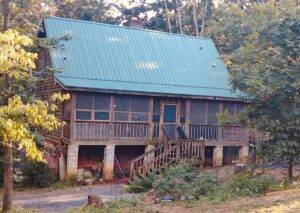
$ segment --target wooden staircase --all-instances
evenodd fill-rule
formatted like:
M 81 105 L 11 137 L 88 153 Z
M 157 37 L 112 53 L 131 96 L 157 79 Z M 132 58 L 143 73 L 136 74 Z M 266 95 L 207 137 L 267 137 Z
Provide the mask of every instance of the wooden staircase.
M 131 178 L 135 178 L 137 176 L 143 177 L 151 173 L 159 172 L 170 165 L 175 163 L 179 163 L 180 160 L 187 160 L 195 162 L 198 164 L 202 165 L 204 161 L 204 141 L 198 140 L 179 139 L 175 140 L 170 140 L 163 129 L 162 130 L 164 134 L 163 141 L 153 149 L 137 157 L 131 161 L 131 167 L 130 174 Z

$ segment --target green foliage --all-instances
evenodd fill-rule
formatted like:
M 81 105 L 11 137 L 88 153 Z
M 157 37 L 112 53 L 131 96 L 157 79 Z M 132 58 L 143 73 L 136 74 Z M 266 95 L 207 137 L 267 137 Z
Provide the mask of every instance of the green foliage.
M 74 213 L 72 212 L 79 213 L 103 213 L 112 212 L 116 213 L 127 212 L 142 212 L 137 208 L 138 203 L 137 199 L 133 198 L 130 198 L 126 199 L 118 200 L 110 202 L 109 202 L 107 206 L 100 207 L 96 207 L 91 205 L 86 205 L 78 209 L 69 209 L 65 212 Z
M 180 164 L 178 165 L 172 166 L 167 169 L 162 174 L 155 178 L 154 187 L 156 191 L 157 195 L 162 197 L 168 195 L 170 195 L 177 199 L 185 198 L 188 199 L 191 197 L 194 199 L 199 199 L 200 197 L 207 196 L 213 193 L 218 185 L 216 179 L 216 178 L 213 174 L 204 172 L 199 174 L 198 173 L 195 168 L 187 164 Z
M 43 163 L 44 162 L 29 161 L 23 170 L 24 179 L 21 183 L 21 186 L 26 187 L 38 187 L 42 188 L 44 187 L 48 187 L 56 181 L 56 179 L 52 172 L 47 164 Z
M 62 189 L 67 189 L 75 187 L 77 185 L 76 180 L 76 179 L 74 180 L 69 180 L 59 181 L 55 182 L 49 186 L 49 189 L 55 190 Z
M 137 177 L 132 181 L 128 185 L 126 190 L 129 192 L 134 193 L 138 193 L 150 191 L 153 187 L 154 175 L 149 175 L 149 176 L 142 178 Z
M 240 113 L 236 116 L 232 116 L 228 110 L 229 109 L 226 109 L 220 113 L 217 114 L 217 119 L 218 125 L 222 126 L 233 125 L 242 125 L 246 126 L 248 118 L 246 112 L 242 112 Z
M 245 7 L 239 7 L 235 4 L 225 4 L 223 9 L 217 11 L 213 21 L 208 31 L 208 35 L 213 38 L 221 52 L 226 54 L 225 57 L 227 59 L 231 75 L 231 80 L 233 87 L 245 93 L 250 104 L 246 111 L 250 126 L 262 132 L 268 133 L 269 137 L 268 141 L 261 142 L 260 146 L 268 152 L 268 157 L 278 160 L 289 160 L 289 177 L 292 178 L 292 166 L 294 161 L 300 154 L 300 145 L 299 140 L 300 130 L 299 111 L 295 102 L 300 93 L 299 81 L 300 51 L 299 43 L 300 39 L 299 35 L 300 31 L 300 6 L 296 0 L 285 0 L 281 1 L 268 1 L 265 3 L 250 3 Z M 261 152 L 261 157 L 266 157 L 265 153 Z
M 247 172 L 239 174 L 233 176 L 227 181 L 225 183 L 220 192 L 229 197 L 255 197 L 264 194 L 275 187 L 276 183 L 274 180 L 268 177 L 264 176 L 254 176 L 250 173 Z

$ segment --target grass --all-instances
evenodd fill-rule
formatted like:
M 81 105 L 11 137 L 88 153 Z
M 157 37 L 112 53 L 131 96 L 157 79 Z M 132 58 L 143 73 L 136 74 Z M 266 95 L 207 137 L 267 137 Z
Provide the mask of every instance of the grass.
M 122 213 L 141 212 L 157 212 L 152 209 L 144 205 L 138 200 L 135 198 L 130 198 L 126 199 L 109 202 L 106 206 L 100 207 L 90 206 L 86 205 L 76 209 L 67 209 L 66 213 L 108 213 L 106 212 L 113 213 Z
M 59 181 L 52 184 L 48 187 L 48 189 L 53 190 L 65 189 L 69 189 L 74 187 L 76 186 L 76 182 L 75 182 L 72 180 L 67 180 L 65 181 Z

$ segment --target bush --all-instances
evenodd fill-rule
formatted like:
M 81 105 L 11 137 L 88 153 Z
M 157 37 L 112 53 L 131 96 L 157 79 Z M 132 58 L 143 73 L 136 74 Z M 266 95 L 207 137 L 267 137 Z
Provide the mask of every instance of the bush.
M 146 192 L 151 190 L 153 186 L 153 181 L 154 175 L 149 175 L 149 176 L 142 178 L 136 178 L 132 181 L 128 185 L 126 190 L 129 192 L 133 193 L 137 193 Z
M 171 195 L 178 197 L 184 194 L 190 194 L 192 187 L 191 182 L 195 179 L 197 174 L 195 169 L 189 165 L 187 164 L 181 164 L 177 165 L 171 166 L 170 167 L 166 169 L 163 173 L 157 176 L 154 183 L 154 187 L 158 196 Z
M 271 191 L 278 188 L 282 185 L 280 184 L 279 184 L 274 180 L 266 176 L 254 176 L 250 173 L 249 172 L 245 172 L 245 173 L 238 174 L 233 176 L 224 183 L 224 185 L 211 196 L 211 199 L 215 201 L 225 201 L 231 198 L 242 197 L 256 197 L 264 194 L 269 191 Z
M 218 184 L 217 185 L 216 177 L 212 174 L 208 172 L 205 172 L 198 174 L 195 168 L 187 164 L 179 164 L 181 165 L 176 165 L 168 168 L 166 171 L 156 178 L 154 185 L 158 196 L 163 197 L 170 195 L 174 199 L 198 199 L 204 196 L 208 196 L 214 193 Z
M 29 161 L 25 167 L 23 169 L 24 179 L 21 184 L 21 186 L 26 187 L 48 187 L 56 181 L 56 179 L 49 167 L 46 163 L 31 161 Z

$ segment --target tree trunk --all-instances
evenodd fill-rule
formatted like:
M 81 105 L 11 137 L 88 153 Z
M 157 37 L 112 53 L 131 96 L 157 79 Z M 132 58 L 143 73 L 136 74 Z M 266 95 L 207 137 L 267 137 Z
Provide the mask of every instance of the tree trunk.
M 12 205 L 13 185 L 13 165 L 12 150 L 12 146 L 11 141 L 10 143 L 4 146 L 4 178 L 3 183 L 4 187 L 3 202 L 2 210 L 3 212 L 7 212 L 12 209 Z M 4 31 L 8 30 L 9 26 L 10 15 L 9 8 L 9 0 L 2 0 L 3 21 L 3 29 Z M 5 78 L 5 84 L 6 90 L 10 92 L 11 88 L 10 87 L 10 79 L 8 75 L 6 73 Z
M 288 178 L 289 180 L 293 180 L 293 156 L 290 156 L 288 163 Z
M 4 146 L 4 183 L 3 181 L 4 186 L 3 205 L 2 210 L 3 212 L 7 212 L 12 209 L 12 204 L 13 186 L 13 168 L 12 149 L 11 144 Z
M 201 32 L 201 35 L 205 34 L 204 33 L 205 25 L 205 21 L 207 10 L 207 6 L 208 2 L 209 1 L 205 0 L 204 13 L 202 15 Z
M 9 27 L 9 21 L 10 17 L 9 8 L 9 0 L 2 0 L 2 4 L 3 18 L 3 30 L 6 31 Z
M 171 25 L 169 13 L 167 4 L 166 0 L 164 0 L 164 4 L 166 13 L 168 28 L 169 32 L 172 33 Z
M 198 38 L 199 34 L 198 24 L 197 17 L 197 5 L 196 0 L 193 0 L 193 17 L 195 28 L 196 35 Z

